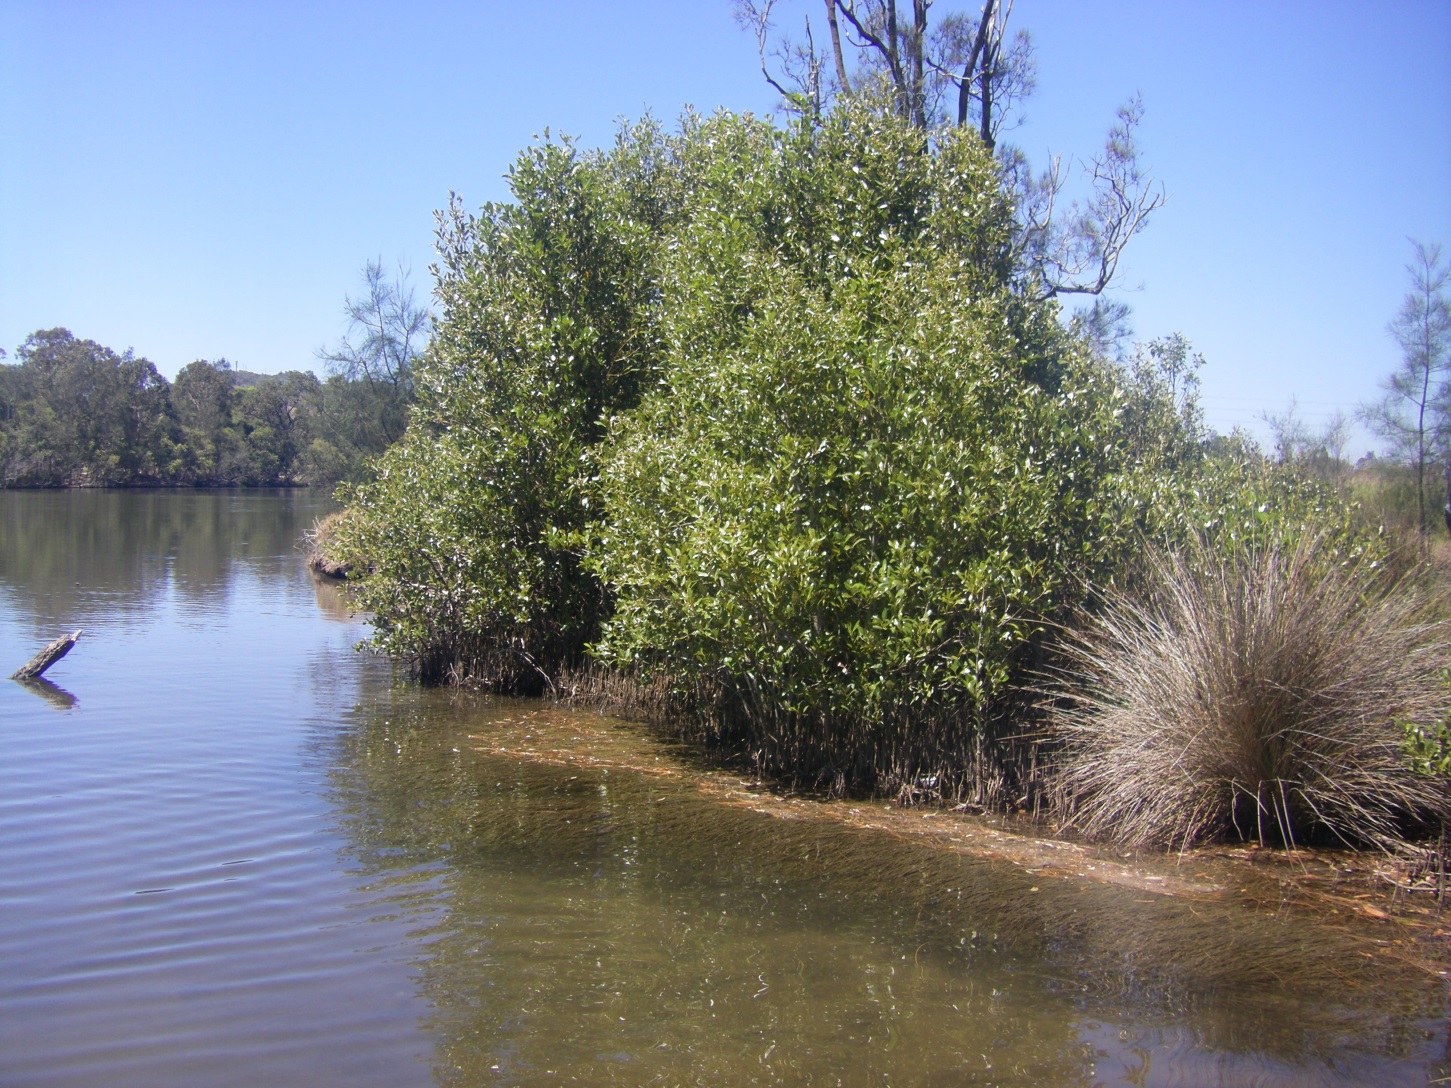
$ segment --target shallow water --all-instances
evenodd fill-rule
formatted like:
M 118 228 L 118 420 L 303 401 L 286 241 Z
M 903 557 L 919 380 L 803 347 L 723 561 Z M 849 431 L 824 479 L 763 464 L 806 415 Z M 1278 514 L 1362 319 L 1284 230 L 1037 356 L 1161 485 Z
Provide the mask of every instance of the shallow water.
M 367 632 L 334 589 L 311 580 L 294 543 L 326 506 L 309 493 L 0 493 L 0 673 L 65 629 L 87 632 L 44 689 L 0 685 L 0 1085 L 984 1084 L 1424 1084 L 1449 1074 L 1443 984 L 1394 963 L 1377 963 L 1343 933 L 1296 916 L 1037 874 L 840 821 L 782 818 L 707 789 L 689 758 L 627 724 L 532 704 L 420 690 L 351 646 Z

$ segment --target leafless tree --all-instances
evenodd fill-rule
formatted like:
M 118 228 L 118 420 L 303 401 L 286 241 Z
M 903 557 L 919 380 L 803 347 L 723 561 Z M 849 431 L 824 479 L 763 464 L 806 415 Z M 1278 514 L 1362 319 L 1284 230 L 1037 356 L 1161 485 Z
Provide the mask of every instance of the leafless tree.
M 1124 249 L 1166 199 L 1162 189 L 1141 166 L 1135 131 L 1142 118 L 1142 103 L 1136 95 L 1120 109 L 1102 150 L 1082 166 L 1092 188 L 1089 198 L 1060 208 L 1060 198 L 1069 180 L 1069 169 L 1058 155 L 1035 177 L 1024 156 L 1014 148 L 1001 155 L 1008 180 L 1018 195 L 1019 230 L 1018 234 L 1019 266 L 1031 270 L 1036 281 L 1030 285 L 1032 292 L 1048 296 L 1071 294 L 1098 295 L 1114 280 Z
M 931 0 L 912 0 L 910 15 L 893 0 L 823 0 L 831 68 L 818 52 L 810 14 L 805 15 L 803 38 L 778 36 L 772 21 L 778 0 L 734 0 L 738 22 L 755 34 L 763 73 L 788 108 L 817 120 L 835 96 L 851 97 L 876 86 L 884 87 L 896 113 L 924 130 L 955 121 L 958 127 L 974 127 L 988 148 L 997 153 L 1019 208 L 1018 255 L 1022 289 L 1036 297 L 1101 293 L 1114 278 L 1124 248 L 1162 204 L 1165 196 L 1141 164 L 1134 134 L 1143 114 L 1137 95 L 1121 108 L 1102 151 L 1082 165 L 1092 195 L 1061 206 L 1074 164 L 1055 156 L 1044 171 L 1034 174 L 1021 150 L 999 144 L 1006 123 L 1019 119 L 1018 108 L 1033 89 L 1036 68 L 1029 34 L 1023 29 L 1008 37 L 1013 0 L 985 0 L 977 17 L 954 11 L 933 20 Z
M 898 114 L 925 129 L 955 119 L 958 126 L 973 124 L 991 149 L 1015 107 L 1032 91 L 1035 70 L 1029 34 L 1021 29 L 1009 40 L 1006 27 L 1013 0 L 988 0 L 979 19 L 952 12 L 934 22 L 930 15 L 932 0 L 912 0 L 910 19 L 894 0 L 824 0 L 831 68 L 816 48 L 816 36 L 809 13 L 803 17 L 803 36 L 797 40 L 776 35 L 773 20 L 778 0 L 734 0 L 737 20 L 756 36 L 763 74 L 788 108 L 817 117 L 833 96 L 851 96 L 879 83 L 886 85 Z
M 804 18 L 804 35 L 800 41 L 773 37 L 774 24 L 770 21 L 776 0 L 735 0 L 735 12 L 738 23 L 755 34 L 762 74 L 770 86 L 779 94 L 788 109 L 818 119 L 824 106 L 822 80 L 822 62 L 816 50 L 810 17 Z M 839 84 L 846 87 L 846 74 L 840 63 L 839 35 L 832 4 L 828 3 L 828 17 L 838 62 Z

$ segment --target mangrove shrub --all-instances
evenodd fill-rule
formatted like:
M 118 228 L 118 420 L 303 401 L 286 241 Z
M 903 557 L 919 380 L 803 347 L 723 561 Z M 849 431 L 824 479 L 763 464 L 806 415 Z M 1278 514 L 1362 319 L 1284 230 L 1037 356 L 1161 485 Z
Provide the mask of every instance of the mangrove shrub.
M 1174 542 L 1205 531 L 1232 540 L 1269 531 L 1295 486 L 1265 482 L 1251 454 L 1210 456 L 1180 380 L 1187 344 L 1168 342 L 1132 372 L 1094 355 L 1015 261 L 1016 212 L 995 160 L 974 133 L 953 129 L 929 137 L 877 103 L 854 98 L 824 118 L 781 127 L 744 115 L 688 116 L 675 136 L 650 123 L 624 130 L 614 149 L 591 155 L 551 140 L 523 153 L 510 175 L 515 200 L 468 217 L 455 205 L 442 217 L 438 294 L 444 316 L 416 374 L 419 402 L 407 435 L 377 466 L 377 480 L 352 491 L 347 544 L 383 648 L 414 657 L 425 676 L 470 678 L 504 690 L 541 690 L 590 652 L 598 662 L 673 693 L 710 734 L 771 772 L 830 787 L 989 793 L 1025 678 L 1043 665 L 1048 633 L 1098 585 L 1122 580 L 1146 539 Z
M 683 156 L 695 166 L 680 233 L 661 259 L 662 377 L 635 411 L 619 416 L 597 457 L 599 513 L 588 561 L 614 596 L 614 611 L 594 649 L 602 661 L 647 677 L 668 676 L 719 736 L 769 770 L 836 788 L 960 791 L 995 737 L 1015 681 L 1035 659 L 1044 628 L 1089 582 L 1115 577 L 1145 534 L 1187 525 L 1198 509 L 1190 466 L 1204 459 L 1165 392 L 1092 358 L 1060 328 L 1055 307 L 1014 289 L 1013 212 L 992 157 L 973 134 L 952 130 L 926 146 L 921 133 L 883 111 L 847 104 L 820 124 L 783 131 L 747 118 L 717 116 L 694 133 Z
M 607 603 L 597 579 L 581 566 L 575 540 L 588 516 L 581 484 L 584 452 L 602 435 L 609 414 L 632 407 L 659 366 L 655 254 L 671 228 L 673 153 L 670 141 L 649 121 L 625 132 L 609 154 L 581 154 L 570 142 L 546 140 L 522 154 L 508 175 L 515 202 L 486 205 L 477 216 L 465 213 L 455 200 L 440 218 L 437 298 L 443 314 L 413 376 L 417 401 L 407 433 L 375 466 L 376 480 L 344 493 L 356 516 L 335 547 L 359 570 L 372 569 L 361 585 L 361 601 L 374 612 L 377 641 L 385 650 L 415 658 L 425 678 L 468 677 L 504 690 L 539 691 L 562 665 L 578 661 Z

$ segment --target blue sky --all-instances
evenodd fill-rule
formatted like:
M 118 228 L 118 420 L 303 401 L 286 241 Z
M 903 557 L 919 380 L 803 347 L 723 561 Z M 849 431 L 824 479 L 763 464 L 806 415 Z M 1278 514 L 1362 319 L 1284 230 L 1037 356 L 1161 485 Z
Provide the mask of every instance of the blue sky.
M 341 303 L 368 257 L 407 263 L 426 294 L 434 211 L 455 189 L 469 206 L 508 196 L 502 177 L 514 155 L 547 127 L 595 146 L 610 140 L 617 117 L 676 116 L 683 104 L 768 112 L 775 100 L 758 73 L 753 39 L 735 27 L 728 0 L 494 3 L 154 3 L 0 0 L 0 345 L 11 350 L 33 330 L 53 326 L 149 357 L 169 376 L 193 359 L 223 357 L 260 372 L 317 366 L 314 351 L 342 333 Z M 1023 126 L 1008 136 L 1040 164 L 1049 153 L 1089 155 L 1101 141 L 1117 106 L 1137 90 L 1146 108 L 1140 142 L 1169 200 L 1125 258 L 1118 295 L 1133 305 L 1139 337 L 1183 331 L 1206 357 L 1202 393 L 1210 422 L 1222 430 L 1283 409 L 1293 395 L 1310 423 L 1370 399 L 1399 357 L 1384 328 L 1405 293 L 1409 237 L 1451 245 L 1451 0 L 1180 2 L 1113 0 L 1017 0 L 1012 23 L 1034 34 L 1040 78 Z M 819 4 L 782 0 L 788 25 Z

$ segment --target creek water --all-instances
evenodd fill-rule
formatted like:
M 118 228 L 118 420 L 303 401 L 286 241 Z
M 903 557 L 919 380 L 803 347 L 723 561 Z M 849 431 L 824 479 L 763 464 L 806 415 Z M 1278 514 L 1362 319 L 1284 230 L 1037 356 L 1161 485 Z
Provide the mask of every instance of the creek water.
M 213 1085 L 1196 1085 L 1427 1084 L 1448 1076 L 1445 988 L 1438 979 L 1367 953 L 1343 932 L 1300 915 L 1038 874 L 846 821 L 797 818 L 728 800 L 684 753 L 631 724 L 535 704 L 417 688 L 382 659 L 353 650 L 368 631 L 335 588 L 310 577 L 296 543 L 327 503 L 308 493 L 0 493 L 0 671 L 15 668 L 55 634 L 84 627 L 80 645 L 39 684 L 0 683 L 0 1085 L 208 1086 Z

